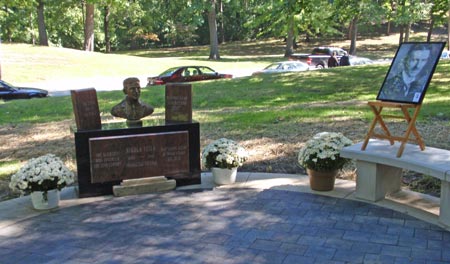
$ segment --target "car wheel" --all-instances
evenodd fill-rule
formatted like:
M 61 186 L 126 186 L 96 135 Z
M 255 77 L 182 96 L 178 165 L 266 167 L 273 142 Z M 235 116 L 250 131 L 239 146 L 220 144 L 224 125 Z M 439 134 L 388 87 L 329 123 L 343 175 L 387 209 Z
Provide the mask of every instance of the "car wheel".
M 318 69 L 322 69 L 325 67 L 323 66 L 325 65 L 320 64 L 316 65 L 316 68 Z

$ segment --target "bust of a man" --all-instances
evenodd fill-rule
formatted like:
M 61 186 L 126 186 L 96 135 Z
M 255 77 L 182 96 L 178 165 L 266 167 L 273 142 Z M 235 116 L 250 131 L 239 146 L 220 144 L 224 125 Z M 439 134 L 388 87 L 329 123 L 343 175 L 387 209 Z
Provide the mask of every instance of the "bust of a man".
M 111 114 L 116 117 L 120 117 L 132 121 L 136 121 L 146 116 L 151 115 L 154 111 L 153 107 L 143 102 L 139 99 L 141 90 L 139 78 L 131 77 L 123 80 L 123 92 L 127 95 L 125 99 L 111 109 Z

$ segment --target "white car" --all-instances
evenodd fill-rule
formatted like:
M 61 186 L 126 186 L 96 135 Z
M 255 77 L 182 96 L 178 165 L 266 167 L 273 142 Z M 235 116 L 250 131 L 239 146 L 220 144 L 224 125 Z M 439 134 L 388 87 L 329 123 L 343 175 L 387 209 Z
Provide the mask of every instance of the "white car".
M 351 56 L 349 57 L 350 63 L 350 65 L 354 66 L 359 65 L 373 64 L 374 63 L 371 59 L 363 57 Z
M 290 72 L 307 71 L 311 68 L 310 67 L 309 65 L 305 63 L 297 61 L 281 61 L 283 62 L 279 62 L 273 63 L 268 66 L 262 70 L 253 73 L 252 75 L 264 74 L 269 73 L 279 73 Z

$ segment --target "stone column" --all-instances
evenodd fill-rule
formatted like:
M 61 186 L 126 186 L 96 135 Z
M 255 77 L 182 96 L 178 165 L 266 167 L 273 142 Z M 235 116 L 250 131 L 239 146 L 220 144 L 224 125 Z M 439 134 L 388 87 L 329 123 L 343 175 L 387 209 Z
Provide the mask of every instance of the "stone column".
M 372 201 L 376 201 L 384 199 L 385 195 L 388 194 L 394 193 L 400 190 L 400 184 L 402 173 L 402 169 L 386 165 L 379 164 L 358 160 L 356 163 L 357 171 L 356 188 L 355 197 L 361 199 Z

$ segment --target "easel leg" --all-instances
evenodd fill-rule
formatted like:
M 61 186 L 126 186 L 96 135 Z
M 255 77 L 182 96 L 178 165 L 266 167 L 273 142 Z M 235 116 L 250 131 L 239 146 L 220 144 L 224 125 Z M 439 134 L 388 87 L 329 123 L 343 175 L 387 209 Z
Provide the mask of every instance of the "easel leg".
M 369 105 L 371 108 L 374 114 L 375 115 L 368 132 L 362 145 L 361 150 L 365 150 L 371 137 L 373 136 L 375 127 L 377 123 L 379 123 L 391 145 L 393 145 L 394 141 L 391 137 L 391 135 L 388 129 L 381 116 L 381 113 L 383 109 L 381 105 L 378 109 L 377 107 L 373 105 Z
M 409 114 L 408 109 L 406 106 L 402 106 L 401 109 L 404 115 L 405 119 L 408 124 L 408 126 L 404 136 L 402 139 L 402 142 L 400 147 L 397 153 L 397 157 L 401 157 L 403 153 L 406 143 L 409 141 L 411 132 L 412 132 L 415 137 L 417 142 L 419 145 L 422 152 L 425 148 L 424 142 L 423 141 L 415 126 L 415 124 L 421 105 L 417 105 L 415 108 L 413 116 L 412 115 L 412 119 Z

